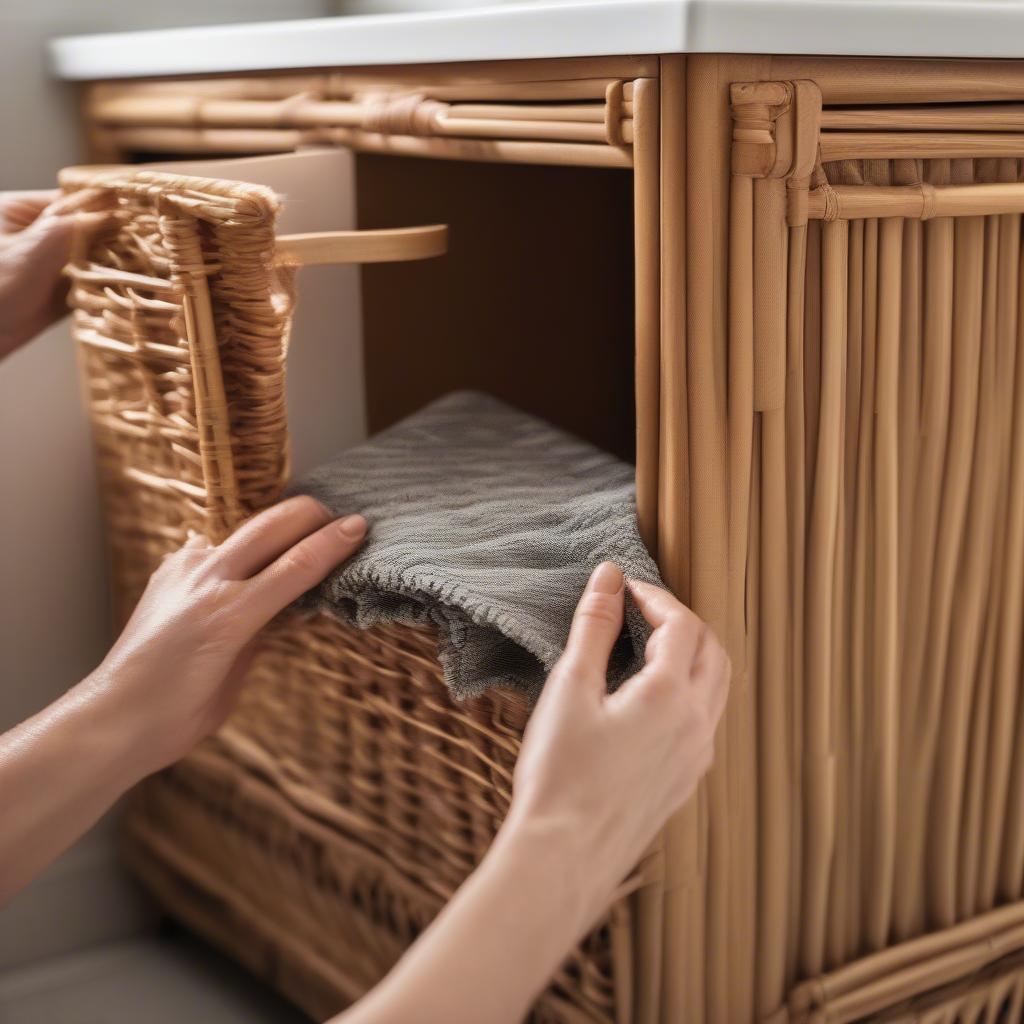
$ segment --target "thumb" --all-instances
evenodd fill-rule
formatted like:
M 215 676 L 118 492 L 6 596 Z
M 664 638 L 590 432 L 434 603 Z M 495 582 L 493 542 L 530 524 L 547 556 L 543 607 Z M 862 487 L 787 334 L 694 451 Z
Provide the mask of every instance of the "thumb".
M 600 681 L 603 694 L 609 657 L 622 629 L 624 610 L 624 577 L 618 567 L 613 562 L 602 562 L 592 573 L 575 611 L 565 650 L 559 663 L 559 676 L 574 677 L 583 676 L 592 681 Z
M 37 276 L 38 281 L 56 281 L 64 268 L 73 258 L 81 258 L 97 236 L 114 222 L 113 215 L 109 210 L 58 213 L 45 211 L 25 229 L 10 237 L 10 243 L 15 249 L 26 270 Z
M 49 216 L 44 214 L 11 239 L 11 246 L 20 262 L 20 270 L 26 281 L 32 281 L 56 283 L 63 268 L 69 260 L 75 235 L 75 218 L 67 216 Z

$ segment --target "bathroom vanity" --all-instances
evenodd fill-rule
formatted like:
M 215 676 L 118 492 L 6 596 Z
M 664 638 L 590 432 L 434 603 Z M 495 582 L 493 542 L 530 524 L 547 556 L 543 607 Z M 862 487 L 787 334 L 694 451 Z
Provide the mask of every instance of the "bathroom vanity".
M 924 1020 L 1019 1020 L 1024 1002 L 1024 772 L 1021 638 L 1024 610 L 1024 374 L 1021 237 L 1024 202 L 1024 8 L 1012 4 L 787 0 L 610 0 L 60 39 L 52 46 L 56 72 L 80 88 L 83 134 L 91 163 L 218 159 L 339 146 L 353 153 L 355 218 L 362 229 L 448 223 L 451 249 L 444 260 L 363 268 L 360 319 L 368 428 L 378 430 L 452 388 L 484 389 L 636 462 L 640 527 L 667 583 L 713 625 L 733 657 L 732 695 L 708 781 L 650 851 L 628 903 L 629 979 L 615 982 L 613 1019 L 624 1022 Z

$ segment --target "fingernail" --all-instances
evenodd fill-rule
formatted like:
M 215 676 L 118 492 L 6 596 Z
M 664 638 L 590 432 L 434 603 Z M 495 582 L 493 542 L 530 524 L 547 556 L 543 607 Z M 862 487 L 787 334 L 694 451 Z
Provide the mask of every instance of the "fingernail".
M 618 567 L 610 561 L 601 563 L 592 573 L 589 583 L 589 588 L 592 592 L 608 594 L 618 593 L 624 587 L 624 577 Z
M 367 524 L 365 519 L 362 515 L 356 514 L 351 514 L 339 520 L 338 525 L 339 529 L 347 536 L 354 539 L 365 535 Z

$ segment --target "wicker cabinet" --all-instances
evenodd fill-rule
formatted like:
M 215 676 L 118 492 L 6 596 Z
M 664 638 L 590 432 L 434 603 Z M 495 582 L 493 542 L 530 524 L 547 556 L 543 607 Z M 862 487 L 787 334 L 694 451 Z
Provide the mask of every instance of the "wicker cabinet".
M 1024 756 L 1020 743 L 1024 582 L 1024 373 L 1020 226 L 1024 203 L 1024 62 L 674 55 L 93 85 L 85 102 L 93 155 L 115 163 L 143 157 L 286 151 L 307 145 L 343 145 L 354 150 L 361 227 L 450 222 L 451 256 L 437 263 L 366 268 L 362 280 L 368 421 L 377 429 L 450 387 L 480 386 L 636 460 L 640 525 L 666 579 L 725 639 L 734 663 L 733 691 L 711 776 L 632 876 L 603 926 L 572 956 L 537 1011 L 542 1020 L 686 1021 L 1020 1020 L 1024 995 Z M 451 705 L 430 662 L 429 638 L 407 631 L 360 637 L 324 621 L 311 628 L 274 627 L 256 668 L 260 683 L 218 740 L 142 791 L 130 828 L 132 857 L 161 899 L 316 1013 L 370 986 L 480 857 L 503 812 L 525 709 L 500 695 L 471 708 Z M 310 753 L 301 715 L 334 716 L 343 744 Z M 443 762 L 449 786 L 422 793 L 424 751 Z

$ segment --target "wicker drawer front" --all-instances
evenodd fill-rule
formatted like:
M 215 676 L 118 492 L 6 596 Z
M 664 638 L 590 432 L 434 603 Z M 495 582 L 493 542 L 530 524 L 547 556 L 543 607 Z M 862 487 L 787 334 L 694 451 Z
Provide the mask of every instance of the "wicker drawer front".
M 129 860 L 165 906 L 268 979 L 315 1016 L 332 1012 L 363 993 L 385 973 L 483 857 L 508 808 L 513 767 L 528 713 L 520 698 L 500 693 L 457 706 L 443 684 L 431 634 L 411 629 L 348 630 L 332 619 L 283 615 L 267 629 L 240 707 L 218 737 L 170 771 L 141 785 L 127 820 Z M 274 198 L 265 191 L 231 183 L 129 171 L 98 178 L 66 173 L 64 187 L 93 203 L 115 202 L 122 226 L 72 267 L 75 330 L 86 378 L 111 548 L 119 619 L 125 619 L 154 567 L 194 529 L 217 539 L 279 495 L 288 471 L 283 364 L 293 295 L 288 281 L 275 271 Z M 568 958 L 535 1011 L 539 1021 L 609 1021 L 629 1020 L 634 996 L 630 893 L 630 880 L 606 920 Z
M 215 740 L 177 767 L 139 789 L 128 823 L 129 858 L 167 907 L 257 969 L 313 1015 L 332 1013 L 373 986 L 423 929 L 484 854 L 509 804 L 512 769 L 526 715 L 518 695 L 492 694 L 466 705 L 454 705 L 443 684 L 428 632 L 396 628 L 355 631 L 324 617 L 307 620 L 293 615 L 273 624 L 253 665 L 241 707 Z M 534 1012 L 537 1021 L 616 1021 L 617 992 L 629 992 L 632 973 L 629 907 L 624 900 L 566 961 Z M 307 992 L 297 979 L 317 979 Z

